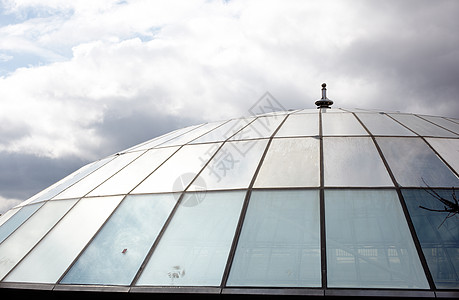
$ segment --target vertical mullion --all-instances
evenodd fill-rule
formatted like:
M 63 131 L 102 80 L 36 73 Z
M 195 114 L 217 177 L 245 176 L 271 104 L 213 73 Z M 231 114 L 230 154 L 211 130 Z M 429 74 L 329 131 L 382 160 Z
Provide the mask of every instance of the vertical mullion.
M 320 234 L 321 256 L 321 276 L 322 288 L 327 288 L 327 267 L 326 244 L 326 239 L 325 216 L 325 211 L 324 188 L 324 165 L 323 142 L 322 119 L 322 109 L 319 109 L 319 139 L 320 145 L 319 149 L 320 161 L 320 180 L 319 199 L 320 221 Z

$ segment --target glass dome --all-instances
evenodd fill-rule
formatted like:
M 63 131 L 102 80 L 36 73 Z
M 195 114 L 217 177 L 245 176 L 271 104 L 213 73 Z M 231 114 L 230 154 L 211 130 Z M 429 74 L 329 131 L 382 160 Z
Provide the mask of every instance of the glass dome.
M 123 293 L 193 293 L 239 295 L 243 294 L 332 296 L 339 295 L 420 296 L 424 297 L 459 296 L 459 225 L 455 187 L 459 187 L 459 120 L 454 118 L 362 110 L 321 108 L 279 112 L 193 126 L 174 131 L 87 165 L 0 216 L 0 289 L 41 289 L 59 291 L 110 291 Z

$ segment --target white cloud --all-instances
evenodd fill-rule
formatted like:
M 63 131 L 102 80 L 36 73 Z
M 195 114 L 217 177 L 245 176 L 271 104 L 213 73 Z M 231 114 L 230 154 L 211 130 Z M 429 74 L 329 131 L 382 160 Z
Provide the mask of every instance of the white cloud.
M 287 108 L 311 107 L 320 94 L 320 84 L 325 80 L 329 86 L 329 95 L 339 107 L 356 107 L 434 113 L 431 106 L 417 99 L 426 93 L 415 91 L 429 75 L 418 74 L 434 70 L 439 71 L 435 58 L 442 53 L 437 46 L 429 46 L 416 21 L 418 16 L 425 17 L 425 9 L 418 9 L 406 16 L 392 6 L 370 1 L 231 1 L 226 4 L 221 1 L 140 1 L 9 1 L 9 14 L 20 14 L 28 9 L 33 11 L 32 17 L 16 24 L 0 28 L 0 49 L 29 51 L 47 59 L 48 65 L 19 69 L 0 80 L 1 99 L 0 123 L 17 129 L 22 134 L 0 140 L 0 151 L 19 152 L 51 157 L 70 155 L 93 159 L 120 149 L 105 149 L 109 139 L 122 137 L 101 135 L 97 129 L 109 120 L 120 119 L 141 113 L 144 117 L 169 116 L 193 116 L 195 121 L 215 120 L 248 114 L 247 108 L 268 90 Z M 449 37 L 449 48 L 445 49 L 442 65 L 452 65 L 455 56 L 447 53 L 447 49 L 455 49 L 458 39 Z M 451 112 L 451 105 L 439 105 L 434 108 L 438 114 Z M 436 56 L 429 67 L 425 60 L 432 52 Z M 404 66 L 411 66 L 412 73 L 408 74 Z M 438 42 L 435 35 L 429 33 L 429 38 Z M 449 95 L 453 95 L 457 88 L 450 88 Z M 446 37 L 449 24 L 442 31 Z M 453 111 L 459 109 L 453 102 Z

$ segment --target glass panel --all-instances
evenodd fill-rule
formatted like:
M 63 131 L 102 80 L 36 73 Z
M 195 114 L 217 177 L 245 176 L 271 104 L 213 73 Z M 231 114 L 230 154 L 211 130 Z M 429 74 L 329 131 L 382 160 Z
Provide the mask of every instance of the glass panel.
M 425 186 L 446 187 L 459 186 L 459 180 L 437 156 L 423 140 L 419 138 L 377 138 L 377 141 L 399 185 L 404 186 Z
M 149 145 L 154 144 L 159 140 L 160 140 L 161 138 L 163 143 L 166 139 L 167 141 L 166 136 L 171 136 L 168 138 L 172 138 L 177 135 L 176 134 L 176 133 L 185 129 L 186 128 L 182 128 L 164 134 L 151 139 L 141 143 L 133 146 L 125 150 L 121 151 L 121 153 L 128 152 L 143 150 L 146 150 L 150 148 Z
M 112 176 L 123 168 L 130 163 L 144 152 L 136 152 L 126 153 L 118 156 L 114 159 L 105 165 L 84 178 L 64 191 L 53 198 L 53 200 L 57 199 L 76 198 L 83 197 L 100 184 Z
M 400 136 L 416 136 L 415 134 L 387 116 L 388 115 L 377 113 L 357 113 L 356 115 L 373 135 Z
M 447 213 L 428 210 L 444 210 L 446 205 L 439 200 L 442 198 L 452 203 L 455 203 L 453 190 L 402 190 L 403 195 L 418 237 L 436 286 L 437 288 L 456 289 L 459 287 L 459 225 L 457 217 Z
M 71 207 L 77 200 L 63 200 L 61 201 L 56 201 L 48 202 L 30 218 L 16 231 L 0 245 L 0 279 L 6 275 L 32 248 L 59 220 Z
M 459 173 L 459 156 L 458 158 L 459 150 L 459 139 L 455 139 L 433 138 L 426 138 L 427 141 L 437 152 L 455 171 Z
M 112 157 L 108 157 L 106 158 L 87 165 L 83 167 L 46 189 L 35 196 L 31 199 L 31 203 L 45 200 L 49 200 L 70 186 L 74 184 L 86 176 L 99 168 L 104 165 L 108 162 L 114 158 Z
M 208 189 L 226 189 L 247 188 L 251 181 L 267 144 L 267 140 L 248 140 L 250 141 L 229 142 L 225 143 L 215 156 L 209 163 L 199 176 L 193 183 L 189 190 L 193 191 L 202 189 L 204 187 Z
M 152 148 L 160 145 L 181 135 L 189 132 L 197 128 L 203 124 L 199 124 L 199 125 L 190 126 L 185 128 L 178 129 L 173 132 L 169 133 L 152 140 L 151 142 L 145 143 L 138 147 L 133 147 L 134 150 L 144 150 Z
M 325 190 L 325 208 L 328 287 L 361 288 L 395 288 L 428 289 L 429 285 L 427 281 L 399 201 L 395 190 Z
M 97 231 L 121 200 L 123 196 L 117 196 L 113 197 L 87 198 L 80 200 L 69 212 L 45 237 L 9 274 L 3 281 L 10 282 L 54 283 L 55 283 Z
M 319 139 L 313 138 L 294 138 L 290 139 L 273 139 L 271 143 L 255 182 L 254 187 L 306 187 L 317 186 L 320 184 L 319 175 L 319 163 L 320 159 L 319 152 Z
M 325 114 L 326 113 L 346 113 L 346 111 L 339 108 L 320 108 L 321 113 Z
M 297 115 L 290 115 L 276 134 L 276 137 L 306 136 L 315 136 L 319 135 L 319 128 L 318 130 L 319 121 L 318 114 L 299 114 Z
M 333 138 L 323 138 L 324 164 L 324 182 L 325 186 L 393 186 L 392 181 L 374 144 L 371 138 L 361 137 L 339 137 Z
M 167 148 L 152 149 L 148 151 L 123 169 L 117 173 L 90 193 L 88 196 L 99 196 L 108 195 L 127 194 L 158 167 L 176 151 L 179 147 L 165 147 Z
M 241 140 L 259 138 L 266 138 L 270 137 L 277 128 L 282 121 L 286 116 L 282 115 L 282 116 L 258 117 L 255 121 L 251 123 L 246 127 L 234 135 L 230 140 Z
M 273 286 L 304 287 L 321 287 L 320 232 L 318 190 L 298 191 L 289 191 L 254 191 L 251 197 L 229 276 L 227 286 Z
M 9 210 L 2 215 L 0 217 L 0 226 L 4 223 L 17 212 L 20 208 L 21 207 L 15 207 Z
M 0 243 L 2 242 L 13 232 L 27 220 L 37 209 L 41 207 L 43 203 L 38 203 L 40 204 L 34 204 L 22 207 L 19 211 L 8 219 L 5 223 L 1 225 L 0 230 Z
M 349 113 L 322 113 L 322 125 L 323 135 L 368 135 L 368 134 L 358 121 L 353 114 Z
M 208 123 L 203 125 L 188 133 L 184 134 L 166 142 L 159 145 L 158 144 L 159 147 L 170 146 L 182 145 L 187 143 L 201 136 L 214 129 L 220 125 L 224 123 L 222 122 L 216 122 L 214 123 Z
M 456 123 L 452 121 L 441 117 L 431 116 L 420 116 L 424 119 L 425 119 L 454 132 L 458 134 L 459 134 L 459 124 Z
M 299 110 L 295 112 L 292 113 L 295 114 L 302 114 L 307 113 L 314 114 L 312 113 L 318 114 L 319 112 L 320 111 L 316 108 L 317 109 L 305 109 Z
M 223 125 L 217 128 L 202 136 L 191 142 L 191 144 L 199 143 L 224 141 L 233 135 L 243 127 L 249 125 L 247 124 L 254 119 L 252 118 L 248 119 L 237 119 L 231 120 Z
M 390 116 L 403 124 L 418 134 L 422 136 L 427 136 L 448 137 L 457 137 L 457 135 L 444 129 L 437 126 L 414 115 L 408 114 L 390 114 Z
M 219 286 L 221 281 L 244 199 L 245 192 L 240 191 L 232 192 L 208 192 L 200 202 L 184 200 L 177 210 L 172 220 L 161 239 L 151 258 L 138 281 L 138 285 Z M 184 197 L 195 197 L 194 193 L 187 193 Z M 191 202 L 195 205 L 187 205 Z
M 185 146 L 179 150 L 143 182 L 138 187 L 134 189 L 132 193 L 149 193 L 160 192 L 183 191 L 194 178 L 204 165 L 220 147 L 221 143 L 214 143 L 208 144 L 189 145 Z
M 178 196 L 173 194 L 158 194 L 154 195 L 146 195 L 128 196 L 122 203 L 95 238 L 66 275 L 60 283 L 79 284 L 97 284 L 126 285 L 130 284 L 173 208 Z

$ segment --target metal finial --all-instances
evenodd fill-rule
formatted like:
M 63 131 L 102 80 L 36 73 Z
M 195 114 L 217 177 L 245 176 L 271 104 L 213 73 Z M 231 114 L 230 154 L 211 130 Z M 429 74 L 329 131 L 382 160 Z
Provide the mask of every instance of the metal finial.
M 321 99 L 316 101 L 315 104 L 316 106 L 317 104 L 317 108 L 330 108 L 330 107 L 333 103 L 333 101 L 329 100 L 326 96 L 326 83 L 323 83 L 322 86 L 322 97 Z

